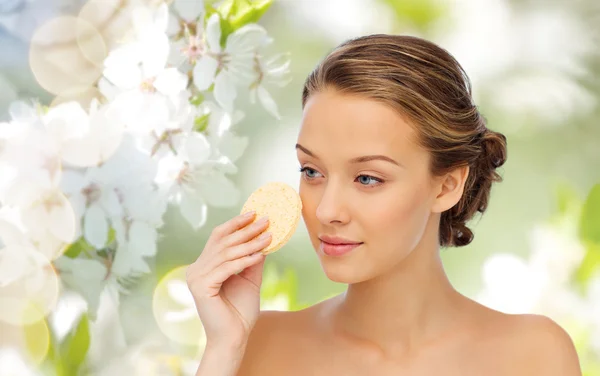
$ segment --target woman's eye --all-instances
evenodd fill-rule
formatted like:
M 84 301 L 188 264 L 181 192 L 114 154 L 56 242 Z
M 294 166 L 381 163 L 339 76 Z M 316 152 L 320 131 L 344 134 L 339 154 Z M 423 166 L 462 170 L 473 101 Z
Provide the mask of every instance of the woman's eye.
M 315 176 L 311 176 L 311 174 L 316 173 L 314 174 L 318 173 L 313 169 L 307 167 L 303 167 L 298 170 L 306 176 L 306 177 L 310 179 L 315 178 Z
M 358 178 L 359 182 L 363 185 L 370 186 L 374 186 L 379 184 L 382 183 L 382 180 L 368 175 L 360 175 Z M 368 184 L 371 182 L 376 182 L 373 184 Z
M 374 177 L 369 175 L 361 175 L 356 178 L 361 185 L 373 187 L 382 184 L 383 180 Z M 307 167 L 302 167 L 298 170 L 303 174 L 304 174 L 305 178 L 310 180 L 316 178 L 318 173 L 317 171 L 311 168 Z

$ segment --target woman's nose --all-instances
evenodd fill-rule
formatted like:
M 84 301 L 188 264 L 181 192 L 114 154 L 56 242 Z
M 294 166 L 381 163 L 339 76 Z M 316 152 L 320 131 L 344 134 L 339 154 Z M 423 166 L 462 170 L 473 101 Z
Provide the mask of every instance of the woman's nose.
M 344 223 L 348 222 L 348 217 L 347 208 L 345 204 L 343 192 L 333 184 L 329 184 L 325 189 L 316 210 L 317 219 L 323 224 Z

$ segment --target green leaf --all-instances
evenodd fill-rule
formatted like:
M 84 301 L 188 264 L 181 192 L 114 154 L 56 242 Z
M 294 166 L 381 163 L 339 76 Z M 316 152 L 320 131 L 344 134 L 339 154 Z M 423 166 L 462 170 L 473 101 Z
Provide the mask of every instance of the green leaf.
M 209 124 L 210 113 L 208 113 L 194 119 L 194 131 L 200 132 L 204 132 L 207 128 Z
M 221 44 L 224 45 L 229 35 L 245 25 L 258 22 L 265 12 L 269 9 L 273 2 L 273 0 L 225 0 L 217 10 L 221 17 Z
M 44 372 L 42 373 L 55 376 L 70 376 L 66 367 L 64 363 L 62 354 L 60 352 L 60 344 L 56 335 L 52 330 L 49 330 L 50 338 L 48 351 L 46 359 L 41 368 Z M 50 324 L 48 323 L 47 319 L 45 319 L 47 326 L 51 328 Z
M 63 341 L 60 346 L 63 360 L 69 370 L 70 374 L 75 375 L 85 360 L 90 345 L 89 326 L 89 320 L 87 314 L 83 313 L 81 316 L 75 328 Z
M 565 184 L 561 184 L 556 188 L 557 206 L 558 215 L 565 215 L 570 213 L 571 211 L 578 210 L 581 203 L 581 201 L 575 189 L 571 185 Z
M 195 95 L 191 97 L 190 102 L 192 105 L 197 106 L 198 106 L 204 102 L 205 98 L 203 94 L 201 93 L 196 93 Z
M 27 352 L 31 359 L 36 364 L 42 363 L 49 355 L 49 349 L 51 346 L 51 336 L 47 320 L 45 319 L 23 326 L 23 333 Z
M 404 24 L 409 23 L 423 31 L 429 30 L 431 26 L 442 18 L 448 11 L 448 6 L 442 2 L 431 0 L 379 0 L 391 7 L 398 19 L 400 21 Z
M 97 250 L 93 245 L 89 244 L 85 238 L 82 235 L 78 240 L 70 245 L 65 252 L 64 255 L 70 258 L 77 258 L 82 252 L 88 254 Z M 108 231 L 107 238 L 106 246 L 112 243 L 116 238 L 116 232 L 111 226 Z
M 235 0 L 224 0 L 217 9 L 218 13 L 219 13 L 222 19 L 228 19 L 230 16 L 234 7 Z
M 584 292 L 588 282 L 591 278 L 600 268 L 600 244 L 588 243 L 586 249 L 586 253 L 583 260 L 581 264 L 578 268 L 575 273 L 575 279 Z
M 235 31 L 235 30 L 229 21 L 225 19 L 221 18 L 220 20 L 221 30 L 221 37 L 220 42 L 221 46 L 225 45 L 226 43 L 227 37 Z
M 579 229 L 579 234 L 583 243 L 594 243 L 600 245 L 600 184 L 596 184 L 591 190 L 587 197 L 586 202 L 585 200 L 580 218 Z
M 95 248 L 85 240 L 85 239 L 82 235 L 78 240 L 70 245 L 65 252 L 64 255 L 70 258 L 75 258 L 79 256 L 83 252 L 89 252 L 94 251 Z
M 51 329 L 50 332 L 50 341 L 46 358 L 47 363 L 48 362 L 54 363 L 56 362 L 59 355 L 56 348 L 57 342 L 56 343 L 56 338 Z
M 214 13 L 218 13 L 220 14 L 219 10 L 212 5 L 206 5 L 204 19 L 203 18 L 204 24 Z
M 264 14 L 270 7 L 273 3 L 273 0 L 258 0 L 256 1 L 240 1 L 237 11 L 230 19 L 232 27 L 236 30 L 247 24 L 252 23 L 257 23 Z
M 111 227 L 110 226 L 108 233 L 106 246 L 110 245 L 112 242 L 116 240 L 116 231 Z

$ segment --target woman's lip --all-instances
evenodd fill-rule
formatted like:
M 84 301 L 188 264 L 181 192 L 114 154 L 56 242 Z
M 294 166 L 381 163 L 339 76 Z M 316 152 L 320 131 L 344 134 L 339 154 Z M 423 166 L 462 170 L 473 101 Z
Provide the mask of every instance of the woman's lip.
M 340 256 L 345 254 L 362 245 L 362 243 L 348 244 L 332 244 L 321 240 L 320 246 L 320 250 L 325 254 L 329 256 Z

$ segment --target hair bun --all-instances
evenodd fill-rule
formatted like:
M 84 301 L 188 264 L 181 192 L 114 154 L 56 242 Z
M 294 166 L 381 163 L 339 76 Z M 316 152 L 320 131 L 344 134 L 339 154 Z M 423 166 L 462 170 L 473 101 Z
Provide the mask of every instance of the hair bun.
M 495 169 L 501 167 L 506 161 L 507 157 L 506 138 L 503 134 L 487 129 L 484 132 L 483 137 L 481 141 L 482 145 L 482 153 L 483 151 L 482 159 L 488 164 L 490 168 Z
M 468 228 L 464 222 L 460 222 L 452 224 L 451 231 L 452 232 L 451 236 L 452 242 L 454 246 L 464 246 L 468 244 L 473 240 L 474 236 L 473 232 Z

